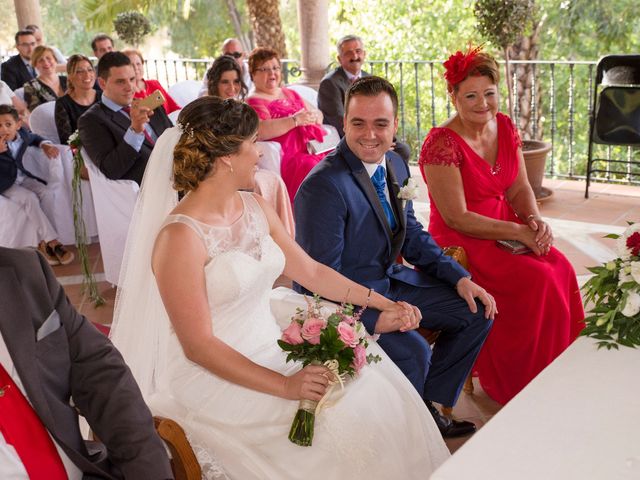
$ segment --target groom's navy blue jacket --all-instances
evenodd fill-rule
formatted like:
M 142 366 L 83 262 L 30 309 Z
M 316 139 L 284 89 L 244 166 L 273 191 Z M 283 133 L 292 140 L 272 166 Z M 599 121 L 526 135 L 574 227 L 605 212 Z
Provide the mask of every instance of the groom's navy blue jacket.
M 370 178 L 360 159 L 355 156 L 343 138 L 335 151 L 323 160 L 310 172 L 301 185 L 295 197 L 296 240 L 311 257 L 361 284 L 365 285 L 394 300 L 405 300 L 417 306 L 423 313 L 423 325 L 428 328 L 461 330 L 461 324 L 477 322 L 472 317 L 478 317 L 480 340 L 463 339 L 451 333 L 449 342 L 465 344 L 455 346 L 454 358 L 450 356 L 447 361 L 466 364 L 459 373 L 448 372 L 457 378 L 449 393 L 433 397 L 431 387 L 428 398 L 451 406 L 455 400 L 491 324 L 481 316 L 472 314 L 465 303 L 456 293 L 454 287 L 458 281 L 469 273 L 456 262 L 445 254 L 415 217 L 412 202 L 397 198 L 400 188 L 410 175 L 407 165 L 396 153 L 386 153 L 387 179 L 391 206 L 398 221 L 397 230 L 392 232 Z M 430 348 L 416 331 L 403 333 L 397 332 L 382 335 L 379 343 L 403 371 L 421 393 L 429 366 Z M 370 333 L 374 331 L 379 312 L 369 308 L 361 318 Z M 399 255 L 417 268 L 418 270 L 396 263 Z M 440 345 L 441 354 L 433 358 L 434 362 L 446 354 L 447 340 Z M 299 285 L 294 285 L 298 291 L 304 291 Z M 449 316 L 452 307 L 456 312 Z

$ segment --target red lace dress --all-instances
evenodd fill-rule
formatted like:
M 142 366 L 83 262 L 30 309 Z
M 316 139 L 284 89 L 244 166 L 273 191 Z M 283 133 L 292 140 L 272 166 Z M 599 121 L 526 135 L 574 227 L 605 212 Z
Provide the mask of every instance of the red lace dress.
M 286 185 L 290 199 L 292 203 L 296 192 L 302 182 L 311 169 L 323 158 L 326 154 L 316 155 L 308 153 L 307 144 L 309 140 L 322 140 L 325 134 L 324 129 L 319 125 L 297 126 L 280 136 L 270 139 L 281 144 L 283 153 L 281 161 L 281 176 Z M 255 97 L 248 98 L 247 102 L 257 113 L 261 120 L 276 119 L 290 116 L 305 108 L 305 104 L 301 98 L 295 91 L 282 87 L 281 89 L 285 98 L 271 101 Z
M 495 297 L 498 311 L 493 327 L 479 355 L 475 367 L 483 388 L 491 398 L 502 404 L 507 402 L 552 361 L 575 339 L 584 326 L 584 312 L 575 272 L 566 257 L 553 247 L 548 255 L 539 257 L 533 254 L 514 255 L 497 247 L 495 240 L 487 240 L 471 237 L 448 227 L 439 212 L 436 204 L 430 196 L 431 204 L 429 232 L 440 245 L 461 245 L 466 250 L 473 279 Z M 498 154 L 493 168 L 482 158 L 459 136 L 449 128 L 433 128 L 426 137 L 420 156 L 420 165 L 449 165 L 459 169 L 462 180 L 467 209 L 490 218 L 521 223 L 505 197 L 505 193 L 515 180 L 518 172 L 518 149 L 522 143 L 509 117 L 498 113 Z

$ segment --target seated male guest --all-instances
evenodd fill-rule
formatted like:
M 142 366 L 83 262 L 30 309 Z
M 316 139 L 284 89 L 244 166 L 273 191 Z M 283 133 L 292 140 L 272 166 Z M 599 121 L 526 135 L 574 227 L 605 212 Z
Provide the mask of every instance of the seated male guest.
M 1 79 L 13 90 L 20 88 L 28 81 L 36 77 L 36 73 L 35 69 L 31 64 L 31 55 L 37 44 L 33 32 L 28 30 L 19 30 L 15 36 L 15 44 L 18 54 L 11 57 L 1 65 L 0 74 Z
M 324 116 L 324 123 L 334 126 L 342 138 L 344 135 L 344 127 L 343 123 L 345 95 L 351 84 L 359 78 L 370 76 L 368 72 L 362 70 L 366 55 L 362 39 L 355 35 L 346 35 L 337 41 L 337 61 L 341 65 L 325 75 L 319 86 L 318 93 L 318 107 Z M 410 157 L 410 147 L 406 144 L 398 142 L 394 137 L 392 147 L 407 163 Z
M 441 331 L 432 353 L 430 347 L 420 334 L 412 330 L 405 331 L 393 322 L 385 322 L 374 309 L 366 309 L 361 319 L 369 332 L 381 334 L 378 343 L 409 379 L 424 399 L 443 435 L 447 437 L 471 433 L 476 428 L 472 423 L 453 421 L 440 415 L 432 405 L 432 401 L 448 406 L 454 405 L 492 324 L 496 303 L 487 292 L 472 281 L 468 272 L 444 253 L 415 218 L 411 198 L 400 199 L 400 188 L 410 176 L 409 168 L 399 156 L 389 150 L 397 129 L 397 95 L 392 85 L 382 78 L 371 76 L 357 80 L 346 92 L 345 136 L 334 151 L 313 168 L 302 183 L 295 197 L 296 241 L 314 259 L 336 270 L 352 280 L 367 286 L 395 301 L 405 301 L 419 308 L 422 315 L 421 327 Z M 416 270 L 395 262 L 399 255 L 415 266 Z
M 132 103 L 135 92 L 136 75 L 130 60 L 123 52 L 109 52 L 102 56 L 98 64 L 98 80 L 103 93 L 101 100 L 86 111 L 78 120 L 78 126 L 81 142 L 92 160 L 108 179 L 130 179 L 140 184 L 150 155 L 156 140 L 165 130 L 172 125 L 163 108 L 150 109 L 138 105 L 137 100 Z
M 0 248 L 0 478 L 41 480 L 118 479 L 173 479 L 169 461 L 162 442 L 155 432 L 152 418 L 129 369 L 112 343 L 73 308 L 46 262 L 36 251 Z M 90 452 L 81 436 L 78 421 L 78 411 L 86 418 L 93 431 L 104 445 L 92 442 Z

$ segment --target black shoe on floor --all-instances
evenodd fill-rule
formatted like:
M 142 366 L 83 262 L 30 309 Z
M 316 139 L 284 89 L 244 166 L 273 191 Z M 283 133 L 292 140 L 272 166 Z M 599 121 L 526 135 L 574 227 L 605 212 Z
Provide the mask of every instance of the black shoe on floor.
M 443 438 L 451 438 L 469 435 L 476 431 L 476 426 L 471 422 L 454 420 L 442 415 L 433 404 L 429 400 L 425 400 L 425 403 L 433 418 Z

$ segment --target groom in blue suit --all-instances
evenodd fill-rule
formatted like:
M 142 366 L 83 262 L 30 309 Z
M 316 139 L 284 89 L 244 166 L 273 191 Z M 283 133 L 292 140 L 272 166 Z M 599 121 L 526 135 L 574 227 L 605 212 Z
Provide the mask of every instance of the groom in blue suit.
M 336 149 L 312 170 L 301 185 L 295 197 L 296 240 L 309 255 L 357 282 L 367 286 L 395 301 L 404 301 L 416 306 L 422 314 L 421 326 L 441 332 L 433 351 L 419 333 L 385 321 L 376 310 L 367 309 L 362 318 L 368 332 L 381 334 L 378 342 L 423 397 L 443 435 L 449 437 L 468 434 L 475 430 L 475 425 L 442 417 L 432 405 L 431 400 L 447 406 L 454 405 L 491 326 L 496 303 L 486 291 L 470 280 L 470 274 L 456 262 L 446 255 L 415 218 L 411 200 L 399 198 L 400 186 L 405 184 L 410 175 L 408 167 L 398 155 L 390 151 L 397 128 L 397 96 L 392 84 L 381 78 L 372 76 L 359 79 L 348 90 L 345 100 L 345 136 Z M 413 269 L 396 262 L 400 255 L 417 269 Z

